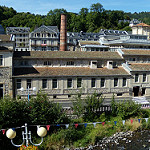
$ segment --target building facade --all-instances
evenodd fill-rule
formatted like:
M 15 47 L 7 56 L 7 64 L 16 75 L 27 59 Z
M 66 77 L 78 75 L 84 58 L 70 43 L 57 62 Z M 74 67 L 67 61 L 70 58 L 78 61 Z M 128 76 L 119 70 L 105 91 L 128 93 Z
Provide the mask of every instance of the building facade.
M 11 40 L 15 41 L 15 51 L 29 51 L 29 38 L 30 28 L 28 27 L 7 27 L 6 30 L 6 34 L 11 35 Z
M 17 52 L 14 53 L 14 73 L 13 77 L 16 89 L 15 91 L 15 95 L 19 95 L 26 98 L 27 94 L 28 86 L 32 96 L 33 88 L 36 87 L 37 89 L 36 93 L 41 90 L 42 92 L 47 93 L 50 99 L 58 100 L 69 99 L 73 96 L 80 92 L 81 92 L 84 97 L 95 92 L 104 94 L 104 96 L 111 97 L 113 92 L 117 96 L 129 97 L 129 86 L 131 75 L 126 71 L 122 65 L 124 63 L 124 59 L 116 52 L 72 52 L 68 51 L 62 52 L 63 51 L 51 52 L 41 52 L 37 51 L 37 52 L 32 51 L 23 53 Z M 24 90 L 22 92 L 22 86 Z
M 30 51 L 58 51 L 59 49 L 59 31 L 57 27 L 58 26 L 48 26 L 42 25 L 42 26 L 36 29 L 30 33 Z
M 13 88 L 12 73 L 12 69 L 13 55 L 14 41 L 13 43 L 10 39 L 10 35 L 0 34 L 0 98 L 3 98 L 5 94 L 6 95 L 10 95 L 12 98 L 13 94 Z

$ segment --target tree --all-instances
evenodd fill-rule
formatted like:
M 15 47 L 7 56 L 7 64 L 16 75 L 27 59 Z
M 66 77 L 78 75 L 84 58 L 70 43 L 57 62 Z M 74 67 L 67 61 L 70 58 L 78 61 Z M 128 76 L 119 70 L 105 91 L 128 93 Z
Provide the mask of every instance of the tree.
M 92 4 L 90 10 L 93 12 L 102 13 L 104 10 L 103 5 L 99 4 L 101 3 L 95 3 L 97 4 Z

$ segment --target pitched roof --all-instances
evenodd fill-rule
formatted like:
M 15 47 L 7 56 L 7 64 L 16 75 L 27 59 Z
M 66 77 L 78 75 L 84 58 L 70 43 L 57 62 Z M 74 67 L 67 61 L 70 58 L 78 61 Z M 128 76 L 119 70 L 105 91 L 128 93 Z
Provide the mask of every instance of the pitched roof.
M 0 34 L 0 41 L 12 41 L 10 39 L 10 35 Z
M 128 66 L 130 67 L 132 71 L 150 71 L 150 63 L 132 63 Z
M 43 25 L 33 31 L 31 32 L 45 32 L 54 33 L 58 33 L 59 31 L 57 26 L 47 26 Z
M 150 25 L 148 25 L 144 23 L 140 23 L 133 26 L 134 27 L 140 26 L 145 27 L 150 27 Z
M 150 50 L 123 50 L 121 51 L 125 54 L 122 55 L 147 55 L 145 56 L 150 55 Z
M 82 67 L 37 67 L 33 68 L 34 67 L 30 68 L 15 68 L 14 71 L 14 76 L 25 77 L 54 77 L 71 76 L 75 76 L 73 77 L 80 76 L 88 76 L 92 77 L 107 76 L 125 76 L 123 75 L 128 76 L 129 74 L 122 68 L 124 67 L 113 68 L 115 69 L 100 68 L 94 69 Z
M 98 41 L 87 41 L 79 40 L 79 44 L 82 46 L 83 45 L 100 45 L 100 42 Z
M 115 59 L 115 60 L 117 59 L 122 60 L 123 58 L 116 52 L 90 52 L 74 51 L 35 51 L 21 52 L 23 51 L 19 52 L 15 51 L 14 54 L 14 58 L 17 59 L 17 58 L 22 59 L 22 58 L 25 59 L 32 59 L 36 58 L 35 59 L 39 58 L 54 59 L 107 59 L 111 60 Z

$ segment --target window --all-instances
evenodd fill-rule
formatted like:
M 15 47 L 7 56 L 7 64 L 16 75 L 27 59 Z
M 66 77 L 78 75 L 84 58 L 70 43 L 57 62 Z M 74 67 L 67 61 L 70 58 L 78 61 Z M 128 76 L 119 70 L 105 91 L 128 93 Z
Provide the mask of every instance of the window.
M 17 79 L 17 83 L 16 81 L 17 85 L 16 84 L 18 90 L 19 89 L 21 88 L 21 79 Z
M 31 88 L 31 79 L 27 79 L 27 88 Z
M 123 86 L 126 86 L 126 82 L 127 82 L 126 78 L 123 78 Z
M 72 87 L 72 79 L 70 78 L 68 79 L 67 80 L 67 87 L 70 88 Z
M 69 61 L 68 60 L 67 65 L 74 65 L 74 62 L 73 61 Z
M 101 87 L 104 87 L 105 85 L 105 78 L 101 78 Z
M 42 51 L 46 51 L 46 47 L 42 47 Z
M 47 88 L 47 79 L 43 79 L 42 82 L 42 86 L 43 90 L 45 88 Z
M 57 79 L 52 79 L 52 88 L 57 88 Z
M 143 82 L 146 82 L 146 74 L 144 72 L 143 77 Z
M 21 61 L 20 64 L 22 66 L 27 66 L 28 64 L 28 62 L 26 61 Z
M 136 59 L 134 58 L 129 58 L 129 61 L 136 61 Z
M 118 78 L 114 78 L 114 87 L 118 86 Z
M 96 79 L 94 78 L 92 78 L 91 83 L 91 87 L 96 87 Z
M 116 68 L 117 67 L 117 63 L 115 62 L 113 62 L 113 68 Z
M 0 55 L 0 66 L 4 65 L 3 64 L 3 55 Z
M 80 88 L 82 85 L 82 78 L 77 78 L 77 88 Z
M 138 82 L 139 78 L 139 75 L 137 74 L 135 74 L 135 82 Z
M 49 61 L 44 61 L 44 65 L 51 65 L 51 62 Z

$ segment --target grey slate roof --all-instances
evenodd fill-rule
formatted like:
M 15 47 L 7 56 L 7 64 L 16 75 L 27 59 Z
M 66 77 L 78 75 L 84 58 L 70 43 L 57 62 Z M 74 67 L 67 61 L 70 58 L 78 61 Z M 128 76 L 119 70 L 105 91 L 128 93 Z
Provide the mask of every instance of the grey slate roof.
M 14 71 L 14 76 L 25 77 L 54 77 L 71 76 L 75 76 L 73 77 L 80 76 L 98 77 L 101 76 L 129 76 L 130 74 L 126 72 L 123 68 L 123 67 L 114 68 L 114 69 L 101 68 L 93 69 L 85 67 L 35 67 L 31 67 L 29 68 L 15 68 Z
M 119 60 L 123 60 L 123 58 L 116 52 L 108 52 L 110 51 L 104 52 L 97 52 L 99 51 L 95 52 L 96 51 L 92 52 L 88 52 L 76 51 L 33 51 L 23 52 L 15 51 L 14 54 L 14 58 L 17 59 L 17 58 L 20 59 L 35 59 L 39 58 L 58 59 L 106 59 L 111 60 L 115 59 Z
M 47 26 L 43 25 L 33 31 L 32 32 L 32 33 L 41 32 L 55 33 L 57 33 L 55 34 L 59 33 L 58 27 L 56 26 Z

